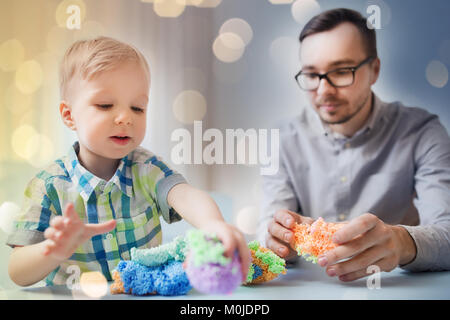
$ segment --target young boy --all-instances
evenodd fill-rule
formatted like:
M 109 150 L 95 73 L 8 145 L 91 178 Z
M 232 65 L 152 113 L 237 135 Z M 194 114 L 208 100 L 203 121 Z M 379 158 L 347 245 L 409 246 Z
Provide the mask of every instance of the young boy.
M 7 244 L 13 247 L 9 264 L 9 275 L 17 285 L 29 286 L 45 278 L 47 285 L 64 284 L 74 271 L 73 265 L 78 266 L 80 271 L 101 271 L 107 280 L 112 280 L 111 273 L 121 259 L 130 259 L 130 249 L 152 247 L 161 244 L 162 237 L 159 216 L 169 223 L 184 219 L 197 228 L 216 234 L 223 242 L 229 258 L 237 248 L 241 258 L 244 281 L 250 262 L 250 254 L 243 236 L 235 227 L 226 223 L 213 199 L 207 194 L 187 184 L 183 176 L 171 169 L 152 153 L 139 146 L 145 135 L 150 73 L 146 60 L 138 50 L 131 46 L 110 38 L 102 37 L 96 39 L 74 43 L 65 54 L 60 69 L 60 87 L 62 100 L 59 111 L 65 125 L 76 132 L 78 139 L 67 156 L 59 159 L 32 179 L 25 192 L 25 204 L 15 232 L 7 239 Z

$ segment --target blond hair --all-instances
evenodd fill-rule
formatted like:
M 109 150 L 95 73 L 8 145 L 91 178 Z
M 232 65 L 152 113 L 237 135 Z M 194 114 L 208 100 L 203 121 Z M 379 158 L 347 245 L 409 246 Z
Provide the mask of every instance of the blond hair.
M 89 40 L 78 40 L 69 47 L 64 56 L 60 66 L 60 94 L 62 99 L 66 99 L 68 91 L 69 82 L 76 76 L 81 77 L 81 79 L 90 79 L 104 71 L 110 70 L 116 67 L 121 63 L 129 61 L 133 61 L 139 64 L 143 69 L 147 77 L 147 80 L 150 81 L 150 72 L 148 64 L 145 58 L 139 50 L 130 45 L 111 38 L 102 36 Z

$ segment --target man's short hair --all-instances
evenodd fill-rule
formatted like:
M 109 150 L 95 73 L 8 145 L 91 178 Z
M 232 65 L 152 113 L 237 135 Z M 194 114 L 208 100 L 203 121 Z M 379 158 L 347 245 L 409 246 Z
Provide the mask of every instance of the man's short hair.
M 367 19 L 358 12 L 357 11 L 345 8 L 340 8 L 336 9 L 332 9 L 319 14 L 313 17 L 305 26 L 301 32 L 299 37 L 300 43 L 307 37 L 314 34 L 334 29 L 336 27 L 342 23 L 348 22 L 353 24 L 359 31 L 362 37 L 364 45 L 368 55 L 375 58 L 378 57 L 377 50 L 375 29 L 368 27 Z
M 60 93 L 62 100 L 67 98 L 69 83 L 75 77 L 79 77 L 82 79 L 90 79 L 102 72 L 113 69 L 124 62 L 133 61 L 142 67 L 146 75 L 148 81 L 150 81 L 150 72 L 148 64 L 145 58 L 139 50 L 132 46 L 112 38 L 102 36 L 94 39 L 77 41 L 69 47 L 64 56 L 60 66 Z

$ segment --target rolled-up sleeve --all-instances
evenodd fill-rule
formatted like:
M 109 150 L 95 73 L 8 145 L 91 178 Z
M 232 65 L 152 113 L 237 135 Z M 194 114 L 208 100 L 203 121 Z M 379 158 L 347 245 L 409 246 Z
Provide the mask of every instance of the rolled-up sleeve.
M 415 241 L 417 252 L 415 259 L 409 264 L 400 267 L 406 270 L 415 271 L 429 271 L 450 270 L 450 139 L 445 129 L 439 122 L 437 117 L 433 117 L 420 134 L 420 138 L 416 146 L 415 155 L 416 172 L 415 177 L 415 188 L 417 196 L 413 201 L 419 213 L 420 221 L 420 226 L 403 226 Z
M 15 231 L 9 235 L 6 241 L 6 244 L 12 247 L 29 245 L 41 242 L 45 240 L 44 233 L 45 229 L 49 227 L 50 219 L 57 215 L 57 213 L 49 197 L 46 186 L 46 181 L 37 176 L 29 182 L 24 193 L 24 200 L 20 215 L 15 222 Z
M 170 168 L 167 164 L 163 162 L 161 158 L 154 155 L 152 155 L 146 162 L 144 181 L 147 189 L 151 196 L 156 201 L 158 208 L 158 214 L 160 214 L 167 223 L 171 223 L 182 220 L 182 218 L 174 209 L 170 207 L 167 201 L 167 196 L 170 190 L 176 185 L 182 183 L 187 183 L 184 177 L 176 171 Z
M 175 174 L 170 175 L 159 181 L 156 186 L 156 190 L 157 200 L 161 210 L 161 214 L 166 222 L 169 223 L 180 221 L 182 218 L 174 209 L 169 206 L 167 199 L 168 194 L 171 189 L 176 185 L 182 183 L 188 183 L 182 175 L 178 173 L 173 173 Z

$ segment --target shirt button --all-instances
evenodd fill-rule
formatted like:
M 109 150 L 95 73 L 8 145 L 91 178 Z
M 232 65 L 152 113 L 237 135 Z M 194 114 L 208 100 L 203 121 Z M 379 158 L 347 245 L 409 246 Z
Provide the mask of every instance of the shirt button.
M 344 183 L 347 181 L 347 177 L 346 176 L 342 176 L 340 179 L 341 182 Z
M 344 213 L 340 213 L 338 217 L 339 221 L 344 221 L 346 218 L 346 214 Z
M 112 240 L 113 239 L 113 235 L 110 233 L 109 232 L 106 236 L 107 241 L 108 240 Z

